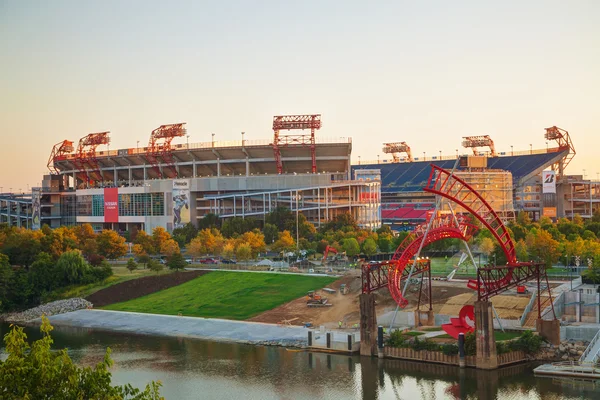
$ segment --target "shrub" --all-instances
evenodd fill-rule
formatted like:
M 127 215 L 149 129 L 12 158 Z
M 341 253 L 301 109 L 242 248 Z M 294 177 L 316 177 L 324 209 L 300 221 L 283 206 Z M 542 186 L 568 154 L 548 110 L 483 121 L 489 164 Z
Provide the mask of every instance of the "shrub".
M 389 339 L 388 339 L 386 344 L 390 347 L 397 347 L 395 348 L 407 347 L 407 342 L 405 338 L 405 337 L 400 330 L 396 330 L 396 331 L 391 332 Z
M 496 342 L 496 350 L 497 354 L 504 354 L 509 352 L 512 351 L 512 342 L 502 341 L 498 342 Z
M 544 340 L 541 336 L 535 334 L 531 331 L 527 330 L 517 340 L 511 341 L 509 345 L 512 350 L 519 350 L 523 351 L 528 354 L 534 354 L 539 351 Z
M 56 264 L 56 268 L 61 276 L 62 280 L 65 284 L 77 284 L 85 281 L 85 277 L 91 270 L 91 268 L 84 258 L 79 250 L 71 250 L 63 253 L 59 258 Z
M 474 332 L 470 332 L 465 335 L 465 355 L 470 356 L 476 355 L 476 339 L 475 334 Z
M 413 342 L 412 342 L 410 347 L 414 350 L 417 351 L 425 350 L 428 351 L 439 351 L 441 347 L 437 344 L 427 339 L 421 340 L 420 341 L 418 337 L 415 337 Z
M 138 265 L 133 258 L 129 258 L 128 263 L 127 261 L 127 266 L 126 266 L 129 271 L 132 272 L 138 268 Z
M 157 273 L 163 270 L 164 266 L 158 261 L 154 259 L 150 259 L 150 260 L 147 265 L 150 270 Z
M 459 353 L 459 349 L 457 344 L 443 344 L 439 347 L 442 352 L 442 353 L 449 356 L 456 355 Z

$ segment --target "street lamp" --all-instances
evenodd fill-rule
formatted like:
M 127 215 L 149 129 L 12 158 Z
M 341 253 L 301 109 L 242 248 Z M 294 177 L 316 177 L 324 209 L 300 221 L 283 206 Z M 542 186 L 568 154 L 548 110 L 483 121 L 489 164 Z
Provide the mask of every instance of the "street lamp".
M 242 147 L 246 146 L 245 145 L 245 141 L 244 138 L 245 132 L 243 131 L 241 132 L 242 138 Z
M 361 157 L 359 154 L 358 159 L 358 163 L 360 166 L 361 162 Z
M 442 152 L 440 149 L 439 154 L 439 158 L 441 161 L 442 156 Z
M 297 251 L 299 251 L 299 219 L 298 202 L 300 195 L 299 197 L 298 192 L 296 192 L 296 235 Z
M 377 158 L 377 162 L 379 165 L 380 161 L 380 156 L 378 153 Z
M 546 145 L 547 151 L 548 153 L 548 141 L 546 141 Z
M 215 133 L 212 133 L 212 145 L 213 149 L 215 145 L 215 139 L 214 141 Z
M 137 140 L 136 149 L 136 153 L 139 153 L 139 142 L 141 141 Z
M 511 156 L 514 156 L 513 145 L 509 146 L 511 147 Z
M 186 140 L 187 148 L 189 151 L 189 135 L 186 135 Z
M 532 144 L 530 144 L 530 154 L 532 154 Z
M 459 157 L 458 153 L 458 149 L 456 149 L 456 157 L 458 158 Z
M 586 169 L 583 169 L 583 178 L 585 181 L 586 175 Z
M 423 159 L 425 162 L 426 158 L 426 152 L 423 152 Z

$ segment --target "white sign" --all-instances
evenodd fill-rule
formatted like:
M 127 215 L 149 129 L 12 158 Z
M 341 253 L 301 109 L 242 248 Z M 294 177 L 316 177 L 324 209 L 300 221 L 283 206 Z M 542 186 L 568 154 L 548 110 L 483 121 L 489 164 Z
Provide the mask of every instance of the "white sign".
M 556 193 L 556 176 L 555 171 L 543 171 L 542 174 L 543 189 L 542 192 L 545 193 Z
M 189 190 L 190 188 L 190 181 L 188 180 L 173 180 L 173 189 L 184 190 Z

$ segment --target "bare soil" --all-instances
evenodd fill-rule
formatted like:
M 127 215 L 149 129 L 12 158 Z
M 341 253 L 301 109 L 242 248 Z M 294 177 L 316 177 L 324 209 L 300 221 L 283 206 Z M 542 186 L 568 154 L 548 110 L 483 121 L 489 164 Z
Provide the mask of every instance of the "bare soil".
M 361 280 L 360 273 L 354 272 L 339 279 L 326 287 L 337 290 L 335 294 L 330 294 L 324 291 L 320 291 L 320 295 L 327 298 L 329 303 L 334 305 L 330 307 L 321 307 L 309 308 L 306 304 L 307 298 L 304 296 L 253 317 L 250 321 L 278 324 L 285 324 L 287 320 L 292 325 L 303 325 L 310 322 L 313 326 L 325 326 L 329 328 L 336 328 L 341 321 L 344 328 L 350 328 L 359 322 L 359 296 L 361 292 Z M 466 288 L 465 284 L 459 285 L 433 281 L 432 288 L 433 306 L 441 306 L 451 297 L 465 293 L 474 293 L 471 289 Z M 376 293 L 376 309 L 378 314 L 395 308 L 396 304 L 387 289 L 383 288 Z M 413 310 L 418 298 L 418 294 L 410 292 L 406 295 L 410 305 L 406 310 Z M 349 293 L 343 296 L 339 291 L 340 284 L 346 284 L 349 289 Z
M 85 299 L 89 301 L 96 307 L 100 307 L 133 299 L 144 296 L 185 283 L 197 277 L 201 276 L 211 271 L 187 271 L 185 272 L 176 272 L 168 274 L 152 276 L 148 276 L 123 282 L 98 291 L 87 297 Z

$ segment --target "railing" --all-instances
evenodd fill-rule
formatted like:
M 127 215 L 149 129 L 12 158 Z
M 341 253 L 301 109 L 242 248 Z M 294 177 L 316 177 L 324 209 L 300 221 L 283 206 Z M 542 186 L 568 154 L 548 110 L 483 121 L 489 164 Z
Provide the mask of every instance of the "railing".
M 536 303 L 535 304 L 535 300 L 537 296 L 537 291 L 535 291 L 531 297 L 529 302 L 526 307 L 520 320 L 520 326 L 524 326 L 525 323 L 529 314 L 533 308 L 533 307 Z
M 594 347 L 596 343 L 600 340 L 600 330 L 598 330 L 598 331 L 586 349 L 581 356 L 579 360 L 580 363 L 584 361 Z M 595 363 L 598 358 L 600 354 L 600 346 L 599 348 L 593 356 L 592 361 L 590 362 Z
M 600 375 L 600 369 L 597 364 L 592 362 L 578 361 L 562 361 L 549 364 L 557 369 L 570 372 L 577 373 L 575 372 L 584 373 L 588 373 L 592 375 Z

